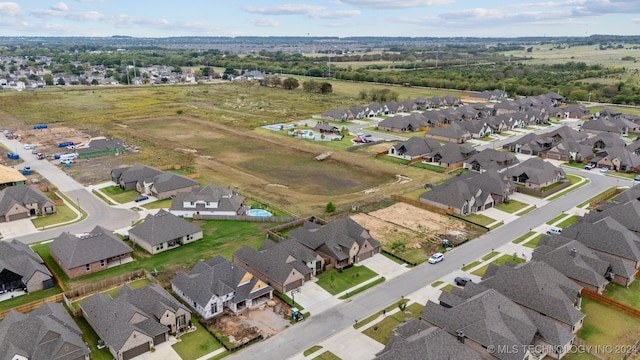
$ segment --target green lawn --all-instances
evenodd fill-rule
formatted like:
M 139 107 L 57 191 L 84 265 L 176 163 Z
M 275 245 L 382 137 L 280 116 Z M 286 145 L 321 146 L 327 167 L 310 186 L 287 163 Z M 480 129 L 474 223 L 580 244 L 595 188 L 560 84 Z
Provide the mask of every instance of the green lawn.
M 379 278 L 366 284 L 367 285 L 360 286 L 339 297 L 339 299 L 343 300 L 356 295 L 367 290 L 368 289 L 377 285 L 385 281 L 386 281 L 385 277 L 381 277 Z
M 607 297 L 621 303 L 640 310 L 640 281 L 634 281 L 629 287 L 625 287 L 618 284 L 612 282 L 607 285 L 603 293 Z
M 97 347 L 97 342 L 99 338 L 93 329 L 83 317 L 74 317 L 75 321 L 80 328 L 82 332 L 82 338 L 85 343 L 89 346 L 91 352 L 90 357 L 93 360 L 112 360 L 113 356 L 106 347 L 102 349 L 98 350 Z
M 330 269 L 319 275 L 318 278 L 317 285 L 318 285 L 334 296 L 376 276 L 378 274 L 364 266 L 352 266 L 345 269 L 341 272 L 339 272 L 334 269 Z
M 509 213 L 515 213 L 522 209 L 523 209 L 528 206 L 528 204 L 514 200 L 510 200 L 507 202 L 495 205 L 495 208 L 502 211 Z
M 33 246 L 33 250 L 37 252 L 62 281 L 67 285 L 71 283 L 78 284 L 96 281 L 144 268 L 150 271 L 156 270 L 161 273 L 165 270 L 169 270 L 181 266 L 191 267 L 200 259 L 209 259 L 216 255 L 221 255 L 230 260 L 231 255 L 240 248 L 246 245 L 257 249 L 264 240 L 264 232 L 277 224 L 265 222 L 210 220 L 208 221 L 192 221 L 203 229 L 204 233 L 203 239 L 152 256 L 140 249 L 136 249 L 134 256 L 135 261 L 74 279 L 70 281 L 51 257 L 48 244 L 38 244 Z
M 323 348 L 321 347 L 323 346 L 316 345 L 304 351 L 303 354 L 305 357 Z
M 102 193 L 97 190 L 94 189 L 93 191 L 92 189 L 92 193 L 99 198 L 104 202 L 108 204 L 109 205 L 115 205 L 115 203 L 114 203 L 105 197 Z
M 341 360 L 339 357 L 329 351 L 325 351 L 325 352 L 313 358 L 315 360 Z
M 596 195 L 588 200 L 587 200 L 577 206 L 580 207 L 585 207 L 589 205 L 590 203 L 599 198 L 604 194 L 609 192 L 616 188 L 617 187 L 611 187 Z
M 578 216 L 574 215 L 565 219 L 561 222 L 554 226 L 561 228 L 564 228 L 568 227 L 572 225 L 578 220 Z
M 482 261 L 475 261 L 471 263 L 463 266 L 461 269 L 464 271 L 467 271 L 476 266 L 482 263 L 480 262 Z
M 424 306 L 417 303 L 413 303 L 406 308 L 407 314 L 399 311 L 391 315 L 386 316 L 383 320 L 366 329 L 363 333 L 382 344 L 386 344 L 390 338 L 394 329 L 407 317 L 414 318 L 419 318 L 422 310 Z
M 443 283 L 443 281 L 439 280 L 434 282 L 430 285 L 435 288 L 436 287 L 437 287 Z
M 6 300 L 0 302 L 0 311 L 2 311 L 10 309 L 39 300 L 58 294 L 62 292 L 61 288 L 57 286 L 53 287 L 53 288 L 45 290 L 32 292 L 27 294 L 16 297 Z
M 552 225 L 557 222 L 558 222 L 568 216 L 567 214 L 563 213 L 562 213 L 549 220 L 545 223 L 548 225 Z
M 32 223 L 36 228 L 40 228 L 54 225 L 74 220 L 78 216 L 75 212 L 66 205 L 60 205 L 56 207 L 56 212 L 55 214 L 39 216 L 36 218 L 32 219 Z
M 619 345 L 633 345 L 640 337 L 640 319 L 639 319 L 587 298 L 582 298 L 582 310 L 586 315 L 583 326 L 577 333 L 578 337 L 594 345 L 608 345 L 612 346 Z M 622 359 L 623 354 L 602 354 L 612 359 Z
M 124 191 L 118 186 L 111 186 L 109 187 L 101 188 L 100 190 L 109 197 L 120 204 L 127 203 L 133 201 L 136 197 L 140 195 L 136 190 L 130 190 Z
M 128 283 L 128 284 L 131 288 L 135 289 L 143 287 L 151 283 L 150 279 L 144 278 Z M 113 298 L 117 296 L 122 288 L 122 285 L 104 292 Z
M 505 264 L 506 263 L 514 263 L 516 264 L 523 263 L 525 260 L 517 256 L 515 257 L 512 255 L 504 254 L 506 255 L 503 255 L 497 259 L 491 262 L 492 264 L 501 265 Z M 473 275 L 476 275 L 482 277 L 485 273 L 489 265 L 489 264 L 486 265 L 472 272 Z
M 492 252 L 482 257 L 482 260 L 485 261 L 490 259 L 499 254 L 501 252 L 496 251 L 492 251 Z
M 572 191 L 576 190 L 576 189 L 589 183 L 588 179 L 573 175 L 569 174 L 566 174 L 566 178 L 570 181 L 571 185 L 570 187 L 563 190 L 547 198 L 548 202 L 556 199 Z M 572 186 L 578 183 L 581 185 L 577 186 Z M 586 179 L 586 181 L 582 180 Z
M 512 243 L 517 244 L 521 243 L 522 242 L 528 238 L 534 235 L 537 232 L 531 231 L 530 231 L 512 241 Z
M 534 248 L 534 250 L 537 246 L 542 236 L 542 233 L 531 240 L 525 243 L 524 245 L 525 247 Z
M 178 353 L 183 360 L 193 360 L 210 353 L 222 347 L 222 345 L 207 331 L 199 324 L 195 321 L 191 324 L 197 328 L 197 331 L 185 334 L 180 337 L 181 341 L 171 346 Z
M 528 206 L 530 207 L 526 208 L 525 209 L 520 211 L 515 214 L 517 216 L 522 216 L 536 209 L 537 208 L 534 204 L 533 206 Z
M 471 222 L 485 227 L 495 222 L 496 220 L 484 215 L 473 213 L 475 214 L 470 214 L 462 216 L 466 219 L 466 220 Z
M 144 208 L 149 209 L 166 209 L 170 208 L 172 202 L 172 198 L 168 198 L 166 199 L 158 200 L 141 206 Z

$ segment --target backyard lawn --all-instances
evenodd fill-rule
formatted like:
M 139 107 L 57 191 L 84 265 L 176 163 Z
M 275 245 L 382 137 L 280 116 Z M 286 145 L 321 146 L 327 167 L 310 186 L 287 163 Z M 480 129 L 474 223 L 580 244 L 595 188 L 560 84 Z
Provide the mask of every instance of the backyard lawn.
M 406 307 L 406 313 L 399 311 L 391 315 L 386 316 L 383 320 L 367 328 L 364 332 L 362 333 L 383 344 L 387 344 L 391 336 L 393 331 L 400 323 L 404 321 L 405 317 L 415 318 L 419 318 L 424 306 L 418 303 L 414 303 Z
M 0 311 L 11 309 L 21 305 L 27 304 L 32 302 L 53 296 L 62 292 L 61 288 L 57 286 L 47 290 L 37 291 L 33 292 L 6 300 L 0 302 Z
M 352 266 L 339 272 L 334 269 L 330 269 L 318 276 L 317 286 L 318 285 L 333 295 L 340 293 L 360 284 L 378 275 L 378 274 L 364 266 Z
M 191 267 L 200 259 L 208 259 L 220 254 L 229 260 L 234 252 L 245 245 L 257 248 L 263 243 L 265 230 L 272 227 L 275 223 L 264 222 L 209 220 L 211 221 L 194 221 L 193 223 L 203 228 L 204 234 L 203 239 L 151 256 L 140 248 L 135 249 L 134 256 L 135 261 L 71 280 L 64 274 L 56 262 L 52 259 L 49 249 L 49 243 L 33 245 L 33 250 L 37 252 L 68 288 L 70 284 L 80 284 L 97 281 L 144 268 L 150 271 L 158 270 L 158 278 L 168 280 L 174 276 L 175 269 L 181 267 Z
M 140 194 L 134 190 L 128 190 L 124 191 L 118 186 L 110 186 L 108 187 L 102 188 L 99 190 L 115 201 L 121 204 L 130 202 L 134 200 Z
M 594 345 L 607 345 L 611 346 L 620 345 L 625 345 L 630 346 L 636 343 L 640 337 L 640 319 L 633 317 L 590 299 L 583 297 L 582 304 L 582 310 L 586 315 L 583 326 L 577 333 L 578 337 Z M 624 354 L 615 354 L 601 354 L 608 356 L 612 359 L 622 359 Z
M 183 360 L 193 360 L 210 353 L 222 347 L 222 345 L 207 331 L 199 324 L 197 324 L 197 321 L 193 321 L 192 325 L 196 327 L 196 331 L 185 334 L 180 337 L 180 341 L 172 346 L 182 359 Z
M 603 295 L 611 299 L 623 304 L 627 305 L 636 309 L 640 309 L 640 281 L 634 281 L 628 288 L 612 282 L 608 284 L 603 292 Z

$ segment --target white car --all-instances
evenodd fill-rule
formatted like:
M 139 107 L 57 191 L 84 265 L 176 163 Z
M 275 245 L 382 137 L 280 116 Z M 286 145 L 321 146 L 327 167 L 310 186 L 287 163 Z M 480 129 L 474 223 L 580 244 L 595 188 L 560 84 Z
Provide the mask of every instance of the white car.
M 32 147 L 28 144 L 25 144 L 24 147 L 25 150 L 30 150 L 31 148 Z
M 600 169 L 600 172 L 604 174 L 607 174 L 609 170 L 609 169 L 605 167 L 604 167 Z
M 434 253 L 428 260 L 428 261 L 430 264 L 434 264 L 443 261 L 444 257 L 444 254 L 442 253 Z

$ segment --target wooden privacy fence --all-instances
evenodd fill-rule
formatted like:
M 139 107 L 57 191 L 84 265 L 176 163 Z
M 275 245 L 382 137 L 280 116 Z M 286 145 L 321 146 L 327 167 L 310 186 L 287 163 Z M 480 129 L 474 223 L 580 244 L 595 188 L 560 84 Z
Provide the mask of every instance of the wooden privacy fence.
M 609 199 L 614 196 L 624 191 L 626 189 L 616 188 L 612 188 L 602 193 L 596 198 L 591 201 L 589 205 L 589 208 L 595 208 L 602 202 Z
M 581 295 L 586 298 L 589 298 L 603 304 L 616 309 L 633 316 L 640 319 L 640 310 L 639 310 L 618 302 L 595 292 L 590 291 L 582 288 Z
M 402 202 L 430 211 L 449 215 L 453 214 L 453 209 L 449 208 L 450 209 L 445 209 L 421 202 L 422 201 L 412 199 L 398 195 L 392 193 L 391 197 L 393 200 Z
M 68 289 L 65 293 L 66 296 L 71 299 L 80 297 L 119 285 L 132 280 L 142 278 L 151 275 L 144 269 L 143 269 L 123 274 L 113 277 L 96 281 L 92 283 Z
M 20 305 L 12 309 L 22 313 L 26 313 L 36 309 L 43 305 L 46 302 L 63 302 L 63 292 L 55 295 L 42 299 L 31 302 L 26 304 Z M 9 310 L 0 311 L 0 320 L 4 319 L 7 315 L 11 309 L 7 309 Z

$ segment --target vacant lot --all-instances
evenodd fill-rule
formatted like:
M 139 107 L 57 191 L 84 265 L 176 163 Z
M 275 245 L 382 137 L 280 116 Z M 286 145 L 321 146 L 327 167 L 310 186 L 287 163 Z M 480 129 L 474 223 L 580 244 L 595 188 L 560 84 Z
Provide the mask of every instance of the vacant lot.
M 351 215 L 352 219 L 370 231 L 374 238 L 381 242 L 384 249 L 412 262 L 422 262 L 441 247 L 441 239 L 445 237 L 455 244 L 467 238 L 474 238 L 479 235 L 479 231 L 454 218 L 424 210 L 405 203 L 397 203 L 391 206 L 365 214 L 364 213 Z

